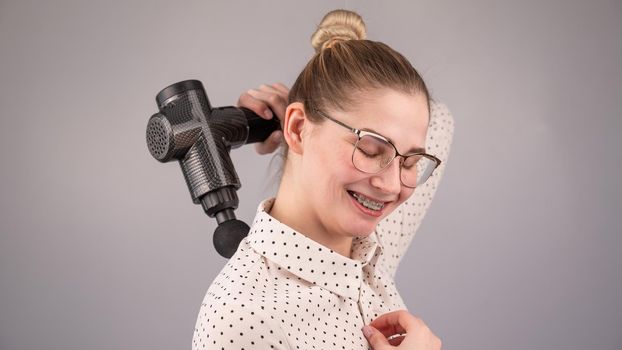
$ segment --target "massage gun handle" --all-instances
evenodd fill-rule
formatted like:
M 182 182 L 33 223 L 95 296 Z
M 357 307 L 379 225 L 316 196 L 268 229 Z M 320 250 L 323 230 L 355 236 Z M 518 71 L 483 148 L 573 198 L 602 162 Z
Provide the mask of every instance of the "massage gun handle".
M 246 143 L 247 144 L 258 142 L 262 142 L 268 138 L 273 131 L 281 129 L 280 121 L 277 117 L 267 120 L 261 117 L 251 110 L 244 107 L 239 107 L 244 113 L 248 123 L 249 129 L 249 134 Z

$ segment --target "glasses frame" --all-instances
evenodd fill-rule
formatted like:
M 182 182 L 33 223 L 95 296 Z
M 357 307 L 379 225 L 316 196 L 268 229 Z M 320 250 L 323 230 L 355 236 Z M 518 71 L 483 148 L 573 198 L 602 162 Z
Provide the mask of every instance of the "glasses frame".
M 401 178 L 402 165 L 404 160 L 408 157 L 418 155 L 423 156 L 435 162 L 435 165 L 430 174 L 423 183 L 416 185 L 422 185 L 432 176 L 434 172 L 441 164 L 441 160 L 435 156 L 424 152 L 415 152 L 404 155 L 399 152 L 394 144 L 385 137 L 374 132 L 354 128 L 334 118 L 319 110 L 315 110 L 316 113 L 329 120 L 347 129 L 357 135 L 357 140 L 354 146 L 351 160 L 354 167 L 361 172 L 369 174 L 378 174 L 384 170 L 399 156 L 401 159 L 399 169 L 400 173 L 399 175 L 400 183 L 404 186 L 410 188 L 417 188 L 415 187 L 404 184 Z M 359 169 L 354 163 L 354 155 L 356 151 L 358 143 L 362 137 L 368 135 L 381 139 L 392 146 L 395 152 L 394 157 L 376 172 L 369 172 Z

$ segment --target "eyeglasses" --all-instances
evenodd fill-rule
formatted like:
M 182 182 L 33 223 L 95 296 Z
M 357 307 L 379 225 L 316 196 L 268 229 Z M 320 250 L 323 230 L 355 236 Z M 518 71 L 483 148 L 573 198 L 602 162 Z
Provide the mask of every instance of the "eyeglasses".
M 411 188 L 424 184 L 434 171 L 440 165 L 441 160 L 434 156 L 423 152 L 417 152 L 404 155 L 400 154 L 395 146 L 388 139 L 383 136 L 370 131 L 360 130 L 349 126 L 333 118 L 318 110 L 314 110 L 320 115 L 346 128 L 357 135 L 358 139 L 354 145 L 352 157 L 352 162 L 355 168 L 365 173 L 374 174 L 381 172 L 384 169 L 397 157 L 401 157 L 400 164 L 400 180 L 403 186 Z

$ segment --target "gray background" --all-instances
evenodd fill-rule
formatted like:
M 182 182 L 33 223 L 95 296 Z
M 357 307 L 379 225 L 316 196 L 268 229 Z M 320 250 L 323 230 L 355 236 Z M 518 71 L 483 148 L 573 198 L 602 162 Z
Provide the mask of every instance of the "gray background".
M 326 11 L 344 6 L 362 13 L 371 39 L 384 41 L 408 57 L 425 77 L 435 97 L 450 106 L 456 121 L 456 133 L 447 173 L 427 217 L 398 272 L 397 283 L 410 310 L 423 318 L 444 342 L 445 349 L 622 349 L 622 277 L 621 192 L 622 3 L 611 0 L 585 1 L 550 0 L 542 1 L 298 1 L 8 1 L 0 1 L 0 178 L 0 350 L 37 349 L 189 349 L 198 308 L 207 288 L 226 261 L 214 252 L 210 239 L 216 223 L 193 204 L 177 164 L 160 164 L 149 155 L 145 142 L 146 121 L 156 110 L 154 95 L 168 84 L 190 78 L 202 79 L 214 106 L 235 104 L 240 93 L 261 83 L 281 81 L 289 86 L 313 53 L 308 38 Z M 250 222 L 260 200 L 274 193 L 272 156 L 257 156 L 251 146 L 232 152 L 243 186 L 238 217 Z

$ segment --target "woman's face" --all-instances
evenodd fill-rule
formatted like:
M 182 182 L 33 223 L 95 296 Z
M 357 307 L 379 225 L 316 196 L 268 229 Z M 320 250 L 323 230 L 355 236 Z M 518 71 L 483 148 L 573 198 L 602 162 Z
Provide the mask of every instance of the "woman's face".
M 319 123 L 311 124 L 310 131 L 304 143 L 304 152 L 302 158 L 303 189 L 309 209 L 317 221 L 329 232 L 345 236 L 367 236 L 375 229 L 376 225 L 409 197 L 415 190 L 404 186 L 400 183 L 399 159 L 394 159 L 388 167 L 376 174 L 364 173 L 355 168 L 352 162 L 352 155 L 357 135 L 342 126 L 328 120 Z M 354 128 L 374 132 L 388 138 L 396 147 L 399 153 L 406 154 L 418 148 L 424 148 L 429 116 L 427 100 L 423 94 L 412 95 L 389 89 L 382 89 L 362 94 L 353 108 L 346 111 L 328 109 L 322 112 Z M 380 210 L 373 210 L 379 208 L 378 203 L 384 204 Z

